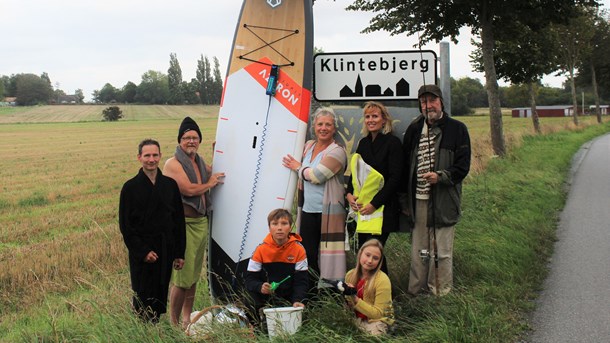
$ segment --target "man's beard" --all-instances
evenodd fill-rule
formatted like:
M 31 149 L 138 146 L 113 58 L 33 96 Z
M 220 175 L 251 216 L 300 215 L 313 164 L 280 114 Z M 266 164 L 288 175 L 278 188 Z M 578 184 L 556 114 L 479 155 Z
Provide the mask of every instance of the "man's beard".
M 429 110 L 424 113 L 426 120 L 431 121 L 429 120 L 436 121 L 442 118 L 442 111 Z
M 187 147 L 185 151 L 185 153 L 191 157 L 195 156 L 197 154 L 197 150 L 199 150 L 195 147 Z

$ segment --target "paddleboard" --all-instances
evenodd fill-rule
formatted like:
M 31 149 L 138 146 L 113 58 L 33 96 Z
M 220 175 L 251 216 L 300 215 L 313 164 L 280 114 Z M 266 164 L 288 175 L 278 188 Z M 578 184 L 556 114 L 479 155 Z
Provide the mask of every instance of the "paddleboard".
M 313 34 L 312 0 L 244 0 L 234 38 L 219 114 L 213 163 L 213 171 L 226 173 L 224 183 L 215 187 L 212 192 L 213 208 L 211 218 L 208 261 L 209 283 L 212 297 L 216 299 L 231 296 L 242 287 L 249 258 L 268 233 L 267 215 L 275 208 L 292 208 L 296 186 L 297 174 L 282 166 L 282 157 L 288 153 L 300 159 L 306 134 L 311 99 Z

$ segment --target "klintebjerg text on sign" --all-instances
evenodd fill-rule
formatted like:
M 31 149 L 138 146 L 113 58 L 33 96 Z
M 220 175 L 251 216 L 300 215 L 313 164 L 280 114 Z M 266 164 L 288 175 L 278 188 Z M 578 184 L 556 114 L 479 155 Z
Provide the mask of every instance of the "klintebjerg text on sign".
M 420 72 L 424 73 L 428 71 L 428 60 L 425 59 L 421 60 L 416 59 L 408 60 L 403 59 L 399 60 L 395 57 L 388 59 L 384 59 L 384 57 L 378 57 L 380 59 L 366 60 L 362 57 L 356 60 L 352 60 L 344 61 L 344 58 L 322 58 L 319 64 L 320 68 L 320 72 L 342 72 L 359 71 L 363 72 L 370 71 L 388 71 L 392 73 L 399 71 L 414 70 L 418 67 Z

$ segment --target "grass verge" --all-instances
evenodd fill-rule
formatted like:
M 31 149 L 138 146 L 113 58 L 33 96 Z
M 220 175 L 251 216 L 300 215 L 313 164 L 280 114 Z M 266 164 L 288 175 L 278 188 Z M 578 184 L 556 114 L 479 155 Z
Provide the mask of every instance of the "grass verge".
M 547 260 L 551 256 L 559 214 L 565 202 L 566 191 L 565 184 L 573 156 L 582 144 L 610 130 L 610 124 L 606 124 L 581 130 L 557 132 L 546 136 L 524 137 L 521 146 L 513 151 L 505 158 L 492 160 L 484 172 L 473 178 L 468 178 L 464 188 L 463 217 L 456 230 L 454 268 L 456 290 L 448 296 L 439 299 L 433 298 L 417 299 L 400 303 L 402 319 L 397 332 L 413 342 L 514 342 L 529 328 L 525 314 L 533 308 L 533 301 L 547 273 Z

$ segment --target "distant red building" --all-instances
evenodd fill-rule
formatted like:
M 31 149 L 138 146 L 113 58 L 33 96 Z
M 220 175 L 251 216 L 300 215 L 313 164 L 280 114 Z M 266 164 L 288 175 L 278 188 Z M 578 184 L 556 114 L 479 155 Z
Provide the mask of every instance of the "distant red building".
M 555 106 L 537 106 L 536 109 L 539 117 L 566 117 L 573 116 L 573 105 L 557 105 Z M 523 107 L 519 108 L 512 108 L 512 117 L 519 118 L 531 118 L 531 107 Z

